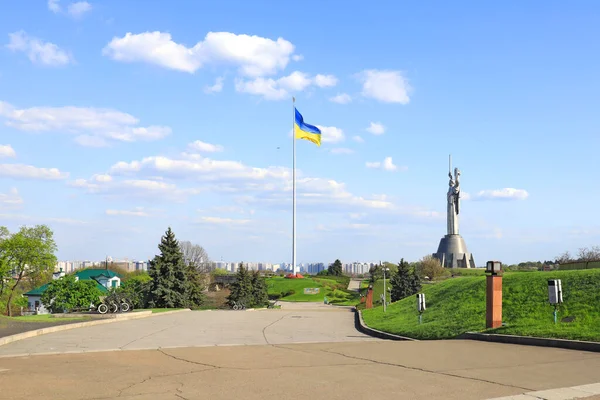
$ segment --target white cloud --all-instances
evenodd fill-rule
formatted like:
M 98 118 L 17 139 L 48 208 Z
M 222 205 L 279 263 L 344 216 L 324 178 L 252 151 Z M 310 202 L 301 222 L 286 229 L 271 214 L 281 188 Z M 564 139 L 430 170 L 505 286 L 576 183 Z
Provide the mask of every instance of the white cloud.
M 344 134 L 342 129 L 335 127 L 329 127 L 317 125 L 317 126 L 321 131 L 321 139 L 323 143 L 336 143 L 340 142 L 344 140 Z
M 206 87 L 204 90 L 205 93 L 217 93 L 222 91 L 224 78 L 222 77 L 217 77 L 215 82 L 214 85 Z
M 7 219 L 33 223 L 49 223 L 53 224 L 55 223 L 69 225 L 83 225 L 89 223 L 86 221 L 78 220 L 69 218 L 53 217 L 37 216 L 33 216 L 21 214 L 0 214 L 0 219 Z
M 252 220 L 246 219 L 236 219 L 216 217 L 201 217 L 200 222 L 223 225 L 241 225 L 249 223 Z
M 366 130 L 372 134 L 375 135 L 382 135 L 385 131 L 386 130 L 385 126 L 380 123 L 376 122 L 371 122 L 369 127 Z
M 239 67 L 240 73 L 247 76 L 256 77 L 273 74 L 285 68 L 289 62 L 294 50 L 294 45 L 281 37 L 276 40 L 255 36 L 225 32 L 209 32 L 203 40 L 190 47 L 173 41 L 169 33 L 155 31 L 136 34 L 128 33 L 122 38 L 115 37 L 103 50 L 103 54 L 117 61 L 128 62 L 144 62 L 171 69 L 192 73 L 196 71 L 206 64 L 231 64 Z
M 79 18 L 89 11 L 91 11 L 92 7 L 88 2 L 84 1 L 80 1 L 75 3 L 71 3 L 68 7 L 68 12 L 71 16 L 75 18 Z
M 193 178 L 197 180 L 247 179 L 254 180 L 262 180 L 268 178 L 291 178 L 291 171 L 287 168 L 279 167 L 257 168 L 253 168 L 236 161 L 223 161 L 210 159 L 205 157 L 199 156 L 192 160 L 180 160 L 159 156 L 147 157 L 140 161 L 124 162 L 118 162 L 111 167 L 111 171 L 115 174 L 133 174 L 140 173 L 154 176 L 157 175 L 164 175 L 176 178 Z
M 394 163 L 393 165 L 392 157 L 386 157 L 383 162 L 366 162 L 366 166 L 367 168 L 378 169 L 383 169 L 387 171 L 394 171 L 398 170 L 398 165 L 397 167 Z M 406 167 L 401 167 L 400 170 L 404 170 L 403 171 L 407 169 Z
M 335 85 L 338 79 L 331 75 L 317 75 L 313 77 L 303 72 L 295 71 L 289 75 L 276 79 L 259 77 L 255 79 L 251 80 L 236 79 L 235 85 L 236 91 L 246 93 L 263 96 L 267 100 L 280 100 L 291 97 L 290 93 L 303 91 L 312 86 L 325 87 Z
M 123 210 L 107 209 L 105 213 L 110 216 L 127 216 L 144 217 L 148 217 L 149 213 L 145 211 L 143 207 L 138 207 L 133 210 Z
M 0 119 L 4 118 L 7 125 L 20 130 L 33 132 L 58 131 L 79 135 L 75 140 L 82 145 L 97 147 L 107 145 L 107 140 L 130 142 L 142 140 L 158 140 L 171 133 L 171 128 L 164 126 L 149 126 L 145 127 L 139 126 L 139 120 L 132 115 L 111 109 L 91 108 L 67 106 L 63 107 L 34 107 L 26 109 L 18 109 L 8 103 L 0 101 Z
M 206 152 L 212 153 L 213 152 L 219 152 L 223 151 L 223 146 L 219 145 L 212 144 L 200 141 L 201 140 L 196 140 L 188 145 L 188 147 L 191 151 Z
M 355 137 L 354 135 L 352 139 L 356 142 L 359 143 L 364 143 L 364 139 L 360 136 L 356 135 Z
M 10 50 L 16 52 L 18 51 L 26 54 L 32 63 L 50 66 L 62 66 L 73 62 L 72 56 L 64 50 L 60 48 L 55 44 L 49 42 L 45 42 L 37 38 L 28 36 L 27 33 L 22 30 L 20 31 L 9 34 L 10 41 L 6 47 Z
M 276 84 L 280 87 L 286 90 L 295 91 L 302 91 L 312 84 L 313 80 L 308 74 L 298 71 L 293 71 L 290 75 L 282 77 L 276 80 Z
M 299 54 L 296 54 L 292 55 L 292 60 L 295 61 L 299 61 L 303 60 L 304 56 Z
M 353 154 L 354 152 L 354 150 L 347 148 L 334 148 L 329 151 L 333 154 Z
M 110 182 L 114 179 L 109 175 L 107 174 L 95 174 L 97 175 L 93 175 L 92 180 L 96 182 Z
M 61 11 L 60 5 L 58 4 L 59 2 L 59 0 L 48 0 L 48 4 L 47 2 L 48 8 L 49 10 L 55 13 L 57 13 Z
M 69 186 L 85 190 L 89 193 L 103 195 L 109 197 L 129 197 L 142 198 L 155 201 L 160 200 L 170 200 L 179 202 L 188 198 L 189 196 L 198 194 L 200 190 L 193 188 L 179 188 L 175 184 L 154 179 L 131 179 L 119 181 L 115 180 L 108 175 L 95 175 L 90 179 L 77 179 L 68 183 Z
M 82 146 L 87 147 L 95 147 L 99 148 L 103 147 L 107 147 L 109 144 L 104 138 L 96 136 L 86 135 L 80 135 L 75 137 L 75 142 Z
M 159 156 L 147 157 L 137 161 L 115 163 L 110 170 L 111 176 L 129 176 L 140 182 L 147 182 L 149 177 L 162 177 L 160 181 L 155 180 L 147 185 L 160 185 L 162 191 L 173 190 L 183 191 L 192 189 L 180 189 L 168 180 L 184 182 L 193 182 L 193 194 L 201 192 L 212 192 L 235 197 L 237 205 L 247 209 L 254 209 L 258 207 L 274 207 L 287 209 L 292 189 L 292 175 L 289 168 L 279 167 L 271 167 L 261 168 L 248 166 L 236 161 L 214 160 L 196 154 L 195 159 L 175 159 Z M 340 208 L 351 209 L 390 209 L 394 207 L 389 200 L 378 195 L 366 198 L 354 195 L 347 191 L 343 183 L 328 179 L 304 177 L 301 171 L 297 171 L 297 195 L 302 206 L 333 210 Z M 131 183 L 126 188 L 123 182 L 112 182 L 108 184 L 100 184 L 93 179 L 87 180 L 82 179 L 71 183 L 72 186 L 83 188 L 93 193 L 108 193 L 126 195 L 135 188 Z M 184 198 L 191 193 L 185 192 L 178 197 Z
M 9 158 L 14 158 L 16 157 L 16 153 L 14 149 L 10 146 L 12 145 L 0 145 L 0 158 L 4 158 L 2 157 Z
M 286 89 L 278 87 L 278 82 L 272 79 L 258 78 L 254 80 L 248 81 L 236 80 L 235 85 L 236 92 L 240 92 L 263 96 L 267 100 L 281 100 L 290 97 Z
M 54 180 L 66 179 L 70 174 L 63 172 L 56 168 L 39 168 L 31 165 L 15 164 L 0 164 L 0 177 L 4 177 L 20 179 Z
M 338 81 L 338 79 L 333 75 L 325 75 L 317 74 L 314 79 L 314 82 L 316 86 L 321 87 L 332 87 L 337 85 Z
M 8 193 L 0 193 L 0 208 L 9 208 L 19 206 L 23 203 L 23 199 L 20 196 L 16 188 L 11 188 Z
M 521 189 L 509 188 L 502 188 L 504 189 L 490 190 L 483 190 L 477 193 L 474 197 L 475 200 L 524 200 L 529 197 L 529 193 L 525 190 Z
M 336 103 L 341 104 L 347 104 L 351 102 L 352 100 L 351 96 L 346 93 L 340 93 L 335 96 L 330 98 L 329 100 Z
M 358 74 L 358 76 L 363 85 L 362 95 L 371 98 L 388 103 L 393 103 L 408 104 L 410 100 L 408 93 L 411 89 L 407 81 L 400 71 L 380 70 L 365 70 Z

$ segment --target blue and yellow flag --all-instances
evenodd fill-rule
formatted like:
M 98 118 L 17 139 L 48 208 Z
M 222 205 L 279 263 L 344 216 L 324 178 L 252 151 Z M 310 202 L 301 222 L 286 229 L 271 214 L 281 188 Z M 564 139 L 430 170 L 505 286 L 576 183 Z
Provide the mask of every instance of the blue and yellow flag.
M 305 123 L 302 116 L 296 108 L 295 110 L 295 116 L 294 131 L 295 139 L 305 139 L 310 141 L 314 143 L 319 147 L 321 143 L 321 133 L 320 129 L 312 125 Z

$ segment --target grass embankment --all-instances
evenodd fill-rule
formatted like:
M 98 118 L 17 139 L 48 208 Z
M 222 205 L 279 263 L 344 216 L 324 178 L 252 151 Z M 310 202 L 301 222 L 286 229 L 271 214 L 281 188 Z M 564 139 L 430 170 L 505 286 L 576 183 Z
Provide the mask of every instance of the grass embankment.
M 22 316 L 10 317 L 0 316 L 0 318 L 4 319 L 17 321 L 22 322 L 49 322 L 49 323 L 53 322 L 74 321 L 83 321 L 89 319 L 85 317 L 61 318 L 56 318 L 51 314 L 42 314 L 38 315 Z
M 323 302 L 326 296 L 330 303 L 342 305 L 356 305 L 359 294 L 347 291 L 349 278 L 345 277 L 335 277 L 325 276 L 322 277 L 291 279 L 280 277 L 275 277 L 266 279 L 269 297 L 272 299 L 295 302 Z M 319 288 L 319 293 L 315 294 L 304 294 L 304 288 Z
M 165 312 L 178 310 L 182 310 L 184 308 L 152 308 L 148 309 L 136 309 L 132 310 L 135 312 L 148 311 L 152 311 L 152 313 L 160 313 Z
M 419 325 L 415 299 L 413 295 L 389 306 L 385 315 L 381 307 L 363 311 L 364 322 L 369 326 L 384 331 L 419 339 L 441 339 L 452 338 L 469 331 L 483 331 L 502 334 L 600 341 L 600 270 L 586 270 L 582 271 L 564 271 L 517 273 L 505 274 L 503 278 L 503 322 L 507 325 L 500 328 L 486 331 L 485 326 L 485 277 L 465 277 L 449 279 L 432 285 L 423 285 L 423 291 L 426 295 L 427 309 L 423 315 L 423 322 Z M 564 302 L 559 309 L 557 325 L 553 320 L 553 307 L 548 302 L 547 279 L 562 279 Z M 560 322 L 564 317 L 575 317 L 574 322 Z

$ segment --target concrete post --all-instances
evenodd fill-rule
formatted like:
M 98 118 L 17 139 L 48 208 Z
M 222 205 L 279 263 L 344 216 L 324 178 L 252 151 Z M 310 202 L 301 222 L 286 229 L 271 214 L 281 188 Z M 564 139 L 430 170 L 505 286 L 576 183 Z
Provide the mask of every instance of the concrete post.
M 502 276 L 498 275 L 488 275 L 486 278 L 486 328 L 496 328 L 502 326 Z

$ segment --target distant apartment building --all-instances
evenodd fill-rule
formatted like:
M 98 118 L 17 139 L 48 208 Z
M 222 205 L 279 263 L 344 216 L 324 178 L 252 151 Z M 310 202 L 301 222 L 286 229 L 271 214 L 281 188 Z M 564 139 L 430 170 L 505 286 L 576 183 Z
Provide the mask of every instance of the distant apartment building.
M 315 275 L 324 270 L 327 269 L 327 268 L 324 263 L 309 263 L 307 266 L 307 273 L 313 275 Z

